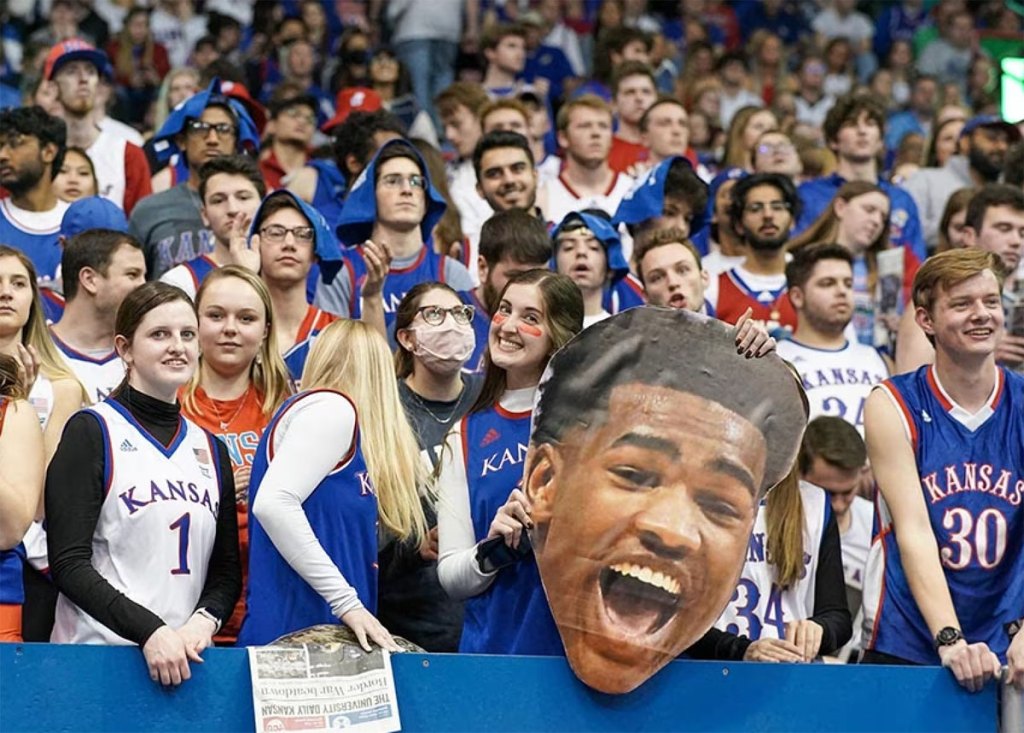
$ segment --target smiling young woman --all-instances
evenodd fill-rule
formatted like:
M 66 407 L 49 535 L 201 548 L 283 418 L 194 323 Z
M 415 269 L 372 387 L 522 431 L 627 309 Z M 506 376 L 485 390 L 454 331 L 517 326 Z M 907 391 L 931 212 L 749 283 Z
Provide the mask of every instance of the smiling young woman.
M 152 680 L 177 685 L 190 677 L 189 661 L 201 662 L 200 652 L 211 644 L 213 635 L 233 608 L 241 588 L 233 478 L 227 448 L 207 432 L 180 414 L 177 393 L 191 378 L 198 362 L 198 322 L 193 304 L 182 290 L 164 283 L 150 281 L 128 294 L 117 311 L 114 345 L 126 366 L 126 378 L 108 399 L 71 417 L 48 471 L 45 494 L 51 572 L 60 592 L 52 640 L 59 643 L 136 644 L 142 648 Z
M 439 471 L 439 580 L 451 597 L 468 600 L 459 651 L 473 653 L 549 653 L 551 639 L 516 640 L 518 619 L 508 609 L 523 603 L 546 604 L 535 560 L 529 556 L 505 568 L 489 553 L 518 548 L 529 520 L 522 493 L 517 489 L 526 453 L 535 391 L 551 355 L 582 329 L 584 300 L 576 284 L 568 277 L 537 268 L 511 277 L 502 292 L 490 327 L 485 381 L 480 396 L 468 415 L 448 435 Z

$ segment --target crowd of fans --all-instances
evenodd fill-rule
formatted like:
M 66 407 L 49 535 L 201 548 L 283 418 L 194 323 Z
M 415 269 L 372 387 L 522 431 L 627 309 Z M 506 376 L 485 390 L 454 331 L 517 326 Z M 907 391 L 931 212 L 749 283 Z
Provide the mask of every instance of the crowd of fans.
M 342 622 L 364 643 L 396 649 L 393 633 L 435 652 L 560 653 L 548 632 L 517 618 L 550 617 L 523 529 L 533 527 L 531 499 L 519 487 L 537 388 L 551 355 L 583 329 L 633 307 L 680 308 L 734 325 L 737 349 L 751 359 L 776 351 L 798 374 L 810 420 L 798 461 L 765 501 L 735 510 L 753 533 L 741 580 L 718 624 L 687 653 L 695 658 L 943 664 L 974 690 L 1005 666 L 1024 687 L 1024 508 L 1024 121 L 1002 117 L 1000 60 L 1024 54 L 1024 15 L 1002 0 L 531 0 L 205 0 L 0 0 L 0 639 L 140 645 L 154 680 L 177 685 L 209 644 L 262 644 L 308 625 Z

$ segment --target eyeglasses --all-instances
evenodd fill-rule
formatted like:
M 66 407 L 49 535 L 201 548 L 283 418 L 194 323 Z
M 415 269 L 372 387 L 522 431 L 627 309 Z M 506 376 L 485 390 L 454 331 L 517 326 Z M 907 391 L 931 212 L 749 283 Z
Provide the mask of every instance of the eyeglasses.
M 762 155 L 769 155 L 777 153 L 791 153 L 795 151 L 795 146 L 791 143 L 784 142 L 775 144 L 764 143 L 757 145 L 757 152 Z
M 743 208 L 744 213 L 756 215 L 764 212 L 767 207 L 773 213 L 781 213 L 790 210 L 790 204 L 784 201 L 773 201 L 768 203 L 760 202 L 756 202 L 745 205 Z
M 315 115 L 304 112 L 303 110 L 296 107 L 292 107 L 283 111 L 283 115 L 294 120 L 299 120 L 307 123 L 311 125 L 315 124 L 317 119 Z
M 467 325 L 472 321 L 475 313 L 475 307 L 464 304 L 448 308 L 444 308 L 437 306 L 423 306 L 416 310 L 427 324 L 435 326 L 442 324 L 447 314 L 451 314 L 456 324 Z
M 219 123 L 213 124 L 194 119 L 187 122 L 187 133 L 205 138 L 211 130 L 215 131 L 218 138 L 225 138 L 236 135 L 236 129 L 231 123 Z
M 383 187 L 391 189 L 401 189 L 406 182 L 411 189 L 421 190 L 425 190 L 426 186 L 426 180 L 424 176 L 417 174 L 412 174 L 408 176 L 404 176 L 401 174 L 393 173 L 381 176 L 379 182 Z
M 296 241 L 304 243 L 312 243 L 315 238 L 315 232 L 312 227 L 302 226 L 289 228 L 281 225 L 273 224 L 264 227 L 260 229 L 260 235 L 269 243 L 277 244 L 285 241 L 287 234 L 291 233 Z

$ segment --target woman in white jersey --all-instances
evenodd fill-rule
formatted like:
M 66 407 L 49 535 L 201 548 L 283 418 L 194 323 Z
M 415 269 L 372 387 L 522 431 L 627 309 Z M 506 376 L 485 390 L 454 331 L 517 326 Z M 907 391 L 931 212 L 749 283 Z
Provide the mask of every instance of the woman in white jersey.
M 45 493 L 52 577 L 60 591 L 52 640 L 61 643 L 138 644 L 142 649 L 152 680 L 175 685 L 190 677 L 189 660 L 197 661 L 233 608 L 241 588 L 234 484 L 230 459 L 224 444 L 180 414 L 177 392 L 192 376 L 198 362 L 198 322 L 194 306 L 182 290 L 164 283 L 149 282 L 129 294 L 121 304 L 115 322 L 115 346 L 126 367 L 126 378 L 108 399 L 71 417 L 48 471 Z

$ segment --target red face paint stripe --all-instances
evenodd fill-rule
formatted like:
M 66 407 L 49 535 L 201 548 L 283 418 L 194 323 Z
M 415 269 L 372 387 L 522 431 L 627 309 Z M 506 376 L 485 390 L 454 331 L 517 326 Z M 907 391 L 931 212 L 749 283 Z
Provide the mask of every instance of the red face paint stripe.
M 530 336 L 538 339 L 542 334 L 542 330 L 538 327 L 528 324 L 519 323 L 517 329 L 521 334 Z

